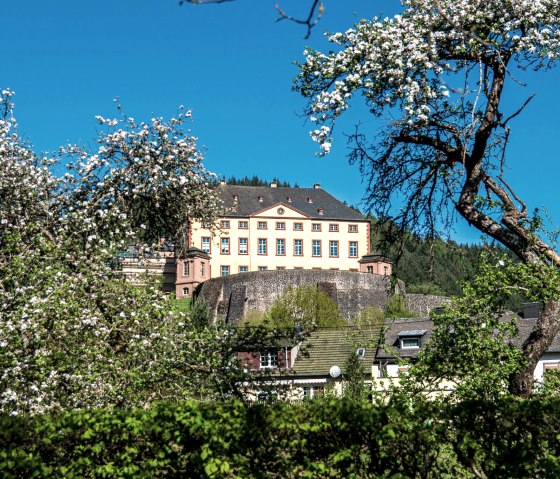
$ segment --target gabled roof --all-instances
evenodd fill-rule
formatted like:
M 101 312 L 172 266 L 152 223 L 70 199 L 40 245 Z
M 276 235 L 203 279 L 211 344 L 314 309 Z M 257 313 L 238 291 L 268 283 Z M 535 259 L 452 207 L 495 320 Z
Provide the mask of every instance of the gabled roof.
M 365 373 L 370 375 L 376 348 L 380 337 L 381 325 L 364 328 L 353 327 L 321 329 L 315 331 L 302 343 L 302 351 L 299 352 L 293 368 L 293 373 L 297 376 L 328 376 L 331 366 L 339 366 L 344 374 L 344 367 L 349 355 L 357 352 L 358 348 L 365 348 L 365 355 L 362 359 Z
M 320 188 L 263 187 L 257 186 L 221 185 L 217 188 L 224 203 L 225 215 L 235 217 L 247 217 L 261 211 L 279 204 L 283 204 L 297 210 L 313 219 L 332 220 L 365 221 L 364 216 L 335 198 L 324 190 Z

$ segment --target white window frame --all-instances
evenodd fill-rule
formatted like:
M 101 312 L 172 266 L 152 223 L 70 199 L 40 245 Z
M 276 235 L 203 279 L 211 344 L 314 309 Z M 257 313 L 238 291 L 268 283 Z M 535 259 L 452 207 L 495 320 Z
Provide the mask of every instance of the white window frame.
M 239 254 L 242 255 L 247 255 L 248 253 L 248 238 L 239 238 L 238 249 L 239 247 Z
M 329 240 L 329 257 L 339 257 L 339 241 L 335 240 L 331 240 L 330 242 Z M 336 254 L 333 254 L 333 250 L 334 252 Z
M 228 265 L 222 265 L 220 271 L 220 276 L 222 277 L 229 276 L 230 274 L 230 266 Z
M 321 257 L 321 249 L 322 243 L 321 245 L 321 240 L 312 240 L 312 256 L 315 257 Z M 316 250 L 319 253 L 317 254 L 316 255 Z
M 211 253 L 211 238 L 209 237 L 202 237 L 201 240 L 201 248 L 203 252 L 207 253 Z
M 281 238 L 277 238 L 279 239 L 276 239 L 276 255 L 279 256 L 285 256 L 286 252 L 286 243 L 285 239 Z
M 269 350 L 260 352 L 260 369 L 277 369 L 279 364 L 278 351 L 276 350 Z
M 301 239 L 294 239 L 294 256 L 303 256 L 303 240 Z
M 220 243 L 220 254 L 230 254 L 230 238 L 228 237 L 222 237 Z
M 358 256 L 358 241 L 350 241 L 349 244 L 349 257 L 352 258 L 357 258 Z M 355 253 L 356 254 L 352 254 L 354 249 Z

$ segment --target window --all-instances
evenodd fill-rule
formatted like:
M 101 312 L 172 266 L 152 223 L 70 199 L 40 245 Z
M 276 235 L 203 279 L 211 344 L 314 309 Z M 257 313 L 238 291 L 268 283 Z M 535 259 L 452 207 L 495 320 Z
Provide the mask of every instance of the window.
M 259 221 L 257 224 L 257 229 L 259 229 L 263 230 L 267 229 L 267 222 L 263 221 Z
M 230 272 L 230 266 L 221 266 L 221 276 L 229 276 Z
M 267 255 L 267 239 L 261 239 L 263 238 L 259 239 L 258 240 L 258 254 L 261 255 Z
M 303 254 L 303 240 L 299 239 L 295 239 L 297 240 L 294 240 L 294 256 L 302 256 Z
M 189 295 L 189 289 L 190 288 L 187 287 L 183 288 L 183 295 Z
M 386 266 L 382 267 L 384 268 L 384 275 L 387 276 L 388 274 L 388 267 Z
M 259 266 L 258 269 L 260 271 L 267 271 L 268 269 L 268 267 L 266 266 Z
M 248 221 L 239 221 L 238 226 L 239 229 L 248 229 Z
M 420 346 L 420 337 L 408 337 L 404 338 L 400 338 L 401 345 L 401 349 L 408 349 L 419 348 Z
M 285 239 L 277 239 L 276 242 L 276 255 L 281 255 L 281 256 L 285 255 Z
M 338 257 L 339 255 L 339 242 L 337 241 L 329 241 L 329 256 L 332 257 Z
M 205 221 L 202 223 L 202 227 L 205 228 L 210 228 L 212 226 L 210 221 Z
M 277 265 L 276 270 L 281 271 L 286 270 L 286 267 L 282 266 L 278 266 Z
M 397 335 L 401 349 L 410 349 L 419 348 L 421 345 L 421 340 L 422 336 L 428 332 L 426 329 L 412 329 L 405 331 L 400 331 Z
M 201 262 L 200 265 L 200 273 L 201 277 L 204 277 L 205 275 L 205 262 Z
M 358 257 L 358 242 L 356 241 L 350 241 L 349 244 L 349 257 L 353 258 Z
M 278 352 L 274 350 L 265 351 L 260 353 L 260 368 L 278 368 Z
M 367 273 L 371 273 L 372 274 L 374 273 L 374 269 L 372 265 L 371 267 L 370 265 L 366 267 L 367 271 Z
M 366 349 L 364 348 L 358 348 L 356 352 L 356 353 L 359 358 L 363 358 L 365 357 Z
M 293 228 L 296 231 L 302 231 L 303 229 L 303 223 L 294 223 Z
M 201 242 L 201 247 L 202 251 L 206 253 L 210 253 L 211 251 L 211 238 L 209 237 L 202 237 Z
M 220 227 L 224 229 L 226 229 L 230 228 L 230 221 L 228 220 L 222 220 L 220 223 Z
M 246 238 L 239 238 L 239 253 L 240 255 L 244 255 L 248 254 L 248 239 Z
M 239 266 L 239 273 L 249 272 L 248 271 L 248 266 Z
M 189 276 L 190 272 L 190 263 L 187 261 L 186 260 L 183 264 L 183 276 Z
M 313 223 L 312 226 L 312 231 L 321 231 L 321 224 L 319 223 Z
M 230 252 L 230 239 L 228 238 L 221 238 L 221 254 L 229 254 Z
M 348 224 L 348 232 L 353 233 L 357 233 L 358 231 L 358 225 L 354 224 L 350 224 L 349 226 Z
M 332 232 L 338 232 L 339 230 L 339 225 L 337 224 L 329 224 L 329 231 Z
M 319 240 L 313 240 L 312 243 L 312 256 L 316 257 L 320 257 L 321 255 L 321 241 Z
M 279 230 L 285 230 L 285 222 L 276 222 L 276 229 Z
M 322 386 L 305 386 L 301 389 L 303 390 L 303 400 L 308 400 L 316 397 L 320 397 L 324 396 L 324 387 Z

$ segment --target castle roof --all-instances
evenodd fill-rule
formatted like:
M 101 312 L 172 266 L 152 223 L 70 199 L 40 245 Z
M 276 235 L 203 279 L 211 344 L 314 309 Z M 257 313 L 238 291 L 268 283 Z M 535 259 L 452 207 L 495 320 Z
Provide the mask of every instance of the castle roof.
M 331 220 L 362 221 L 366 220 L 362 214 L 341 202 L 324 190 L 317 186 L 313 188 L 271 187 L 228 185 L 221 184 L 218 188 L 227 216 L 240 217 L 246 217 L 275 206 L 279 204 L 283 204 L 300 212 L 312 219 Z

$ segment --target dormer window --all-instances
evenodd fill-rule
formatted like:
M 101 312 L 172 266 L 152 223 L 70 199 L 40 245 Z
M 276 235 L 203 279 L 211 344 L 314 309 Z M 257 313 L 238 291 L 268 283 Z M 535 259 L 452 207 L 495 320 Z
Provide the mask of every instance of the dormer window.
M 261 195 L 260 194 L 258 198 L 259 202 L 263 203 L 262 202 L 264 201 L 264 197 Z
M 318 208 L 318 214 L 320 215 L 324 215 L 324 209 L 322 208 Z
M 409 330 L 407 331 L 402 331 L 398 333 L 398 340 L 400 349 L 420 349 L 422 342 L 422 338 L 428 330 Z
M 238 195 L 236 194 L 233 195 L 233 200 L 234 202 L 238 202 Z
M 287 202 L 291 203 L 292 201 L 292 197 L 290 196 L 287 197 Z
M 313 203 L 313 198 L 309 197 L 308 196 L 307 201 L 310 205 L 311 204 Z

